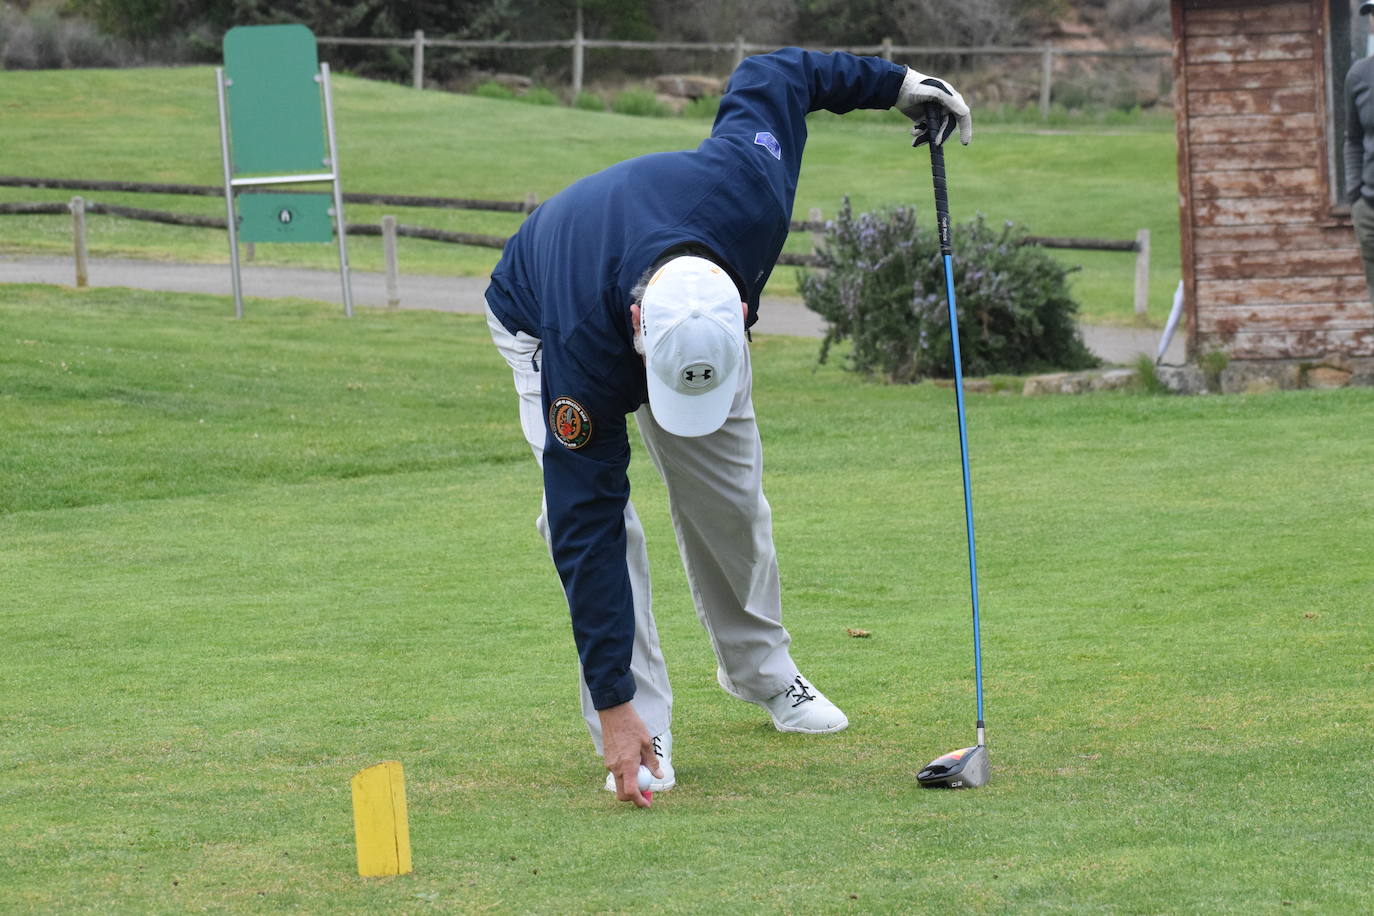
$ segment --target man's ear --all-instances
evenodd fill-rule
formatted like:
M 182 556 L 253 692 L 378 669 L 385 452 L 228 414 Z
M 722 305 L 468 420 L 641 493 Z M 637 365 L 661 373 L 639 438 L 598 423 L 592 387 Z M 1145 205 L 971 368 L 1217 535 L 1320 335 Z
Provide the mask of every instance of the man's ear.
M 641 311 L 639 303 L 635 303 L 630 306 L 630 313 L 632 321 L 632 329 L 636 332 L 640 331 L 641 321 Z

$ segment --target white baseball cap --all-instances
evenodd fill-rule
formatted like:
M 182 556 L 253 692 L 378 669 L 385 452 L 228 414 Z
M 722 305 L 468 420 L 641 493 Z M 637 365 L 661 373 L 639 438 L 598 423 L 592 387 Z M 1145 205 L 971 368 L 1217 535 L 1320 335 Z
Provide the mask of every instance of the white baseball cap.
M 691 437 L 710 434 L 723 426 L 735 394 L 737 378 L 744 360 L 745 333 L 740 294 L 731 278 L 721 267 L 703 257 L 681 256 L 668 261 L 649 280 L 641 304 L 641 320 L 650 406 L 657 424 L 673 435 Z

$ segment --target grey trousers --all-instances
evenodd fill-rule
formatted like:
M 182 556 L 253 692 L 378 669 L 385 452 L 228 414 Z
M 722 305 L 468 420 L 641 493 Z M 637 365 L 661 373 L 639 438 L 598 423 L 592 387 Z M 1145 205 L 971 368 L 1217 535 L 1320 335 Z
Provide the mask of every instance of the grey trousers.
M 771 511 L 762 491 L 762 448 L 752 403 L 752 371 L 747 357 L 730 413 L 723 427 L 711 435 L 687 439 L 671 435 L 657 425 L 647 403 L 635 415 L 645 448 L 666 485 L 671 518 L 697 615 L 708 635 L 730 690 L 747 699 L 766 699 L 784 690 L 798 672 L 790 656 L 790 636 L 782 625 L 778 568 L 771 528 Z M 637 686 L 633 706 L 652 736 L 670 729 L 673 696 L 653 617 L 648 559 L 642 525 L 632 503 L 626 504 L 627 562 L 634 604 L 635 634 L 631 668 Z M 488 322 L 495 345 L 512 369 L 523 434 L 541 467 L 546 432 L 539 374 L 534 368 L 540 341 L 523 333 L 511 335 L 488 309 Z M 603 750 L 599 718 L 580 675 L 582 713 L 599 755 Z M 543 504 L 535 525 L 549 543 L 545 508 Z
M 1370 299 L 1374 302 L 1374 208 L 1362 197 L 1351 206 L 1352 220 L 1356 236 L 1359 243 Z

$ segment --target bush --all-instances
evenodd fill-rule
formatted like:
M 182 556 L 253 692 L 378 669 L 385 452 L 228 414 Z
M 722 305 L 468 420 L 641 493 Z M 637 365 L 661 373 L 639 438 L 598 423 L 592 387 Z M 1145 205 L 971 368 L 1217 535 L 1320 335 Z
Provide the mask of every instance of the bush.
M 540 86 L 531 88 L 522 95 L 518 96 L 519 101 L 530 104 L 548 106 L 554 106 L 558 104 L 558 98 L 550 89 Z
M 69 20 L 64 25 L 62 36 L 67 64 L 71 68 L 112 68 L 127 64 L 133 56 L 132 52 L 123 44 L 108 36 L 99 33 L 88 23 L 83 20 Z
M 499 83 L 493 81 L 489 81 L 481 84 L 474 90 L 473 94 L 479 97 L 502 100 L 513 100 L 516 96 L 510 89 Z
M 139 62 L 138 55 L 127 43 L 100 33 L 91 23 L 79 17 L 60 17 L 55 8 L 36 6 L 27 12 L 5 5 L 0 7 L 0 69 L 46 69 L 127 66 Z
M 1229 364 L 1229 356 L 1222 350 L 1213 350 L 1201 355 L 1197 361 L 1204 377 L 1204 382 L 1207 390 L 1216 393 L 1221 391 L 1221 375 Z
M 60 34 L 62 25 L 52 9 L 42 8 L 34 11 L 27 17 L 16 17 L 11 23 L 2 62 L 4 68 L 17 70 L 48 69 L 59 69 L 65 64 Z
M 653 93 L 642 89 L 628 89 L 617 94 L 612 103 L 612 110 L 617 113 L 626 115 L 650 117 L 668 117 L 672 111 L 657 98 Z
M 681 116 L 685 118 L 692 118 L 710 120 L 714 120 L 717 114 L 720 100 L 718 96 L 708 96 L 692 99 L 681 111 Z
M 1145 353 L 1141 353 L 1137 358 L 1135 365 L 1139 387 L 1144 393 L 1152 395 L 1160 395 L 1169 394 L 1170 391 L 1159 375 L 1155 360 Z
M 605 100 L 599 95 L 592 92 L 583 91 L 579 92 L 574 102 L 574 107 L 581 110 L 600 112 L 604 112 L 606 108 Z
M 802 273 L 800 287 L 806 305 L 829 322 L 818 359 L 824 363 L 833 344 L 847 339 L 854 341 L 847 368 L 864 373 L 878 373 L 895 382 L 912 382 L 928 377 L 952 378 L 953 368 L 942 261 L 935 229 L 916 225 L 914 210 L 906 208 L 854 216 L 847 198 L 835 220 L 828 222 L 820 254 L 822 271 Z M 979 218 L 953 228 L 954 273 L 963 369 L 968 376 L 1002 373 L 1021 374 L 1051 369 L 1084 369 L 1099 364 L 1080 338 L 1074 321 L 1077 309 L 1066 284 L 1067 270 L 1039 248 L 1020 244 L 1021 232 L 1009 222 L 996 231 Z

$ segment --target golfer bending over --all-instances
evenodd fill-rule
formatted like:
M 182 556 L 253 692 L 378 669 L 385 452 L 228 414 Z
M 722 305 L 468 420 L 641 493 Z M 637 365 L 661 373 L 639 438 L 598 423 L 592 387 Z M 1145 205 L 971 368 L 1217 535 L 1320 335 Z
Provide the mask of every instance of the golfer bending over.
M 649 570 L 642 526 L 629 497 L 627 413 L 635 413 L 643 443 L 667 487 L 671 516 L 695 607 L 716 651 L 718 683 L 732 696 L 763 706 L 779 731 L 821 734 L 845 729 L 847 717 L 798 671 L 784 627 L 770 512 L 762 490 L 762 451 L 752 403 L 748 328 L 756 321 L 761 293 L 788 233 L 809 111 L 897 107 L 916 121 L 916 141 L 944 142 L 957 127 L 965 145 L 972 133 L 968 106 L 947 84 L 883 59 L 789 48 L 744 60 L 730 80 L 710 136 L 696 150 L 642 155 L 583 178 L 537 208 L 507 244 L 486 292 L 489 324 L 497 347 L 513 369 L 523 432 L 544 472 L 544 502 L 537 526 L 546 539 L 566 593 L 582 674 L 582 710 L 609 773 L 604 786 L 620 799 L 647 806 L 636 780 L 641 763 L 653 773 L 652 791 L 672 788 L 671 691 L 651 609 Z M 933 100 L 947 111 L 936 138 L 925 137 L 924 105 Z

